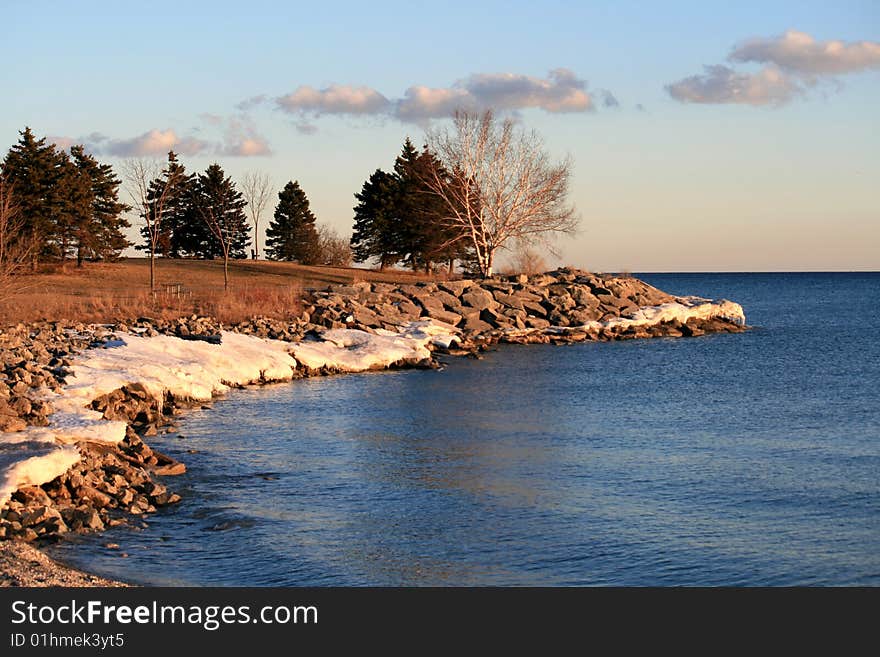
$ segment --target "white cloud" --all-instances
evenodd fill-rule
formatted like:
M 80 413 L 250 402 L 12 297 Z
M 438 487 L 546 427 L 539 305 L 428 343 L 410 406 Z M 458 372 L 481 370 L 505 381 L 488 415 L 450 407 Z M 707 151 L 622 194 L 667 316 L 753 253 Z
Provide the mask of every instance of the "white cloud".
M 449 117 L 456 109 L 473 110 L 494 109 L 500 111 L 515 111 L 528 108 L 537 108 L 554 113 L 590 111 L 593 107 L 592 97 L 586 91 L 586 82 L 567 69 L 560 68 L 549 72 L 547 79 L 512 73 L 479 73 L 458 81 L 448 88 L 431 88 L 423 86 L 413 86 L 406 90 L 403 98 L 395 102 L 394 116 L 403 121 L 421 122 L 430 119 Z M 607 91 L 609 98 L 614 97 Z
M 802 92 L 802 88 L 788 76 L 775 67 L 767 67 L 755 73 L 739 73 L 723 65 L 705 66 L 705 74 L 688 77 L 666 86 L 668 93 L 675 99 L 682 102 L 710 104 L 746 104 L 755 106 L 784 104 Z
M 405 91 L 404 97 L 395 102 L 394 114 L 400 121 L 419 122 L 434 118 L 451 116 L 457 109 L 468 110 L 476 109 L 476 104 L 473 97 L 464 89 L 446 88 L 432 88 L 424 86 L 411 86 Z
M 225 146 L 222 151 L 223 155 L 246 157 L 257 156 L 265 156 L 271 154 L 271 150 L 267 142 L 261 138 L 257 138 L 245 137 L 240 140 Z
M 880 43 L 865 41 L 847 43 L 839 40 L 817 41 L 809 34 L 790 29 L 782 35 L 767 38 L 761 37 L 746 40 L 733 48 L 727 59 L 732 62 L 765 64 L 764 68 L 754 72 L 738 72 L 724 65 L 706 66 L 704 74 L 691 76 L 666 86 L 667 91 L 676 101 L 696 103 L 735 103 L 755 105 L 781 105 L 805 93 L 806 89 L 824 81 L 826 90 L 839 91 L 843 85 L 833 76 L 872 69 L 880 69 Z
M 248 111 L 264 103 L 269 100 L 268 96 L 265 94 L 262 94 L 253 96 L 242 101 L 235 106 L 240 111 Z
M 288 113 L 312 114 L 316 115 L 331 114 L 365 115 L 382 113 L 389 104 L 389 100 L 375 90 L 365 86 L 356 87 L 343 85 L 332 85 L 323 89 L 318 90 L 310 86 L 301 86 L 289 94 L 275 99 L 279 108 Z
M 171 129 L 164 130 L 154 129 L 129 139 L 109 139 L 96 150 L 117 157 L 142 157 L 163 156 L 172 150 L 182 155 L 197 155 L 211 149 L 211 143 L 192 137 L 180 137 Z
M 730 61 L 772 64 L 789 71 L 811 75 L 833 75 L 850 73 L 872 69 L 880 69 L 880 43 L 868 41 L 846 42 L 838 40 L 818 41 L 809 34 L 794 30 L 788 30 L 783 35 L 767 38 L 761 37 L 749 39 L 734 47 L 729 57 Z
M 220 118 L 219 124 L 224 126 L 224 135 L 222 143 L 218 147 L 218 152 L 222 155 L 242 157 L 261 156 L 271 155 L 272 151 L 266 139 L 259 134 L 253 121 L 247 115 L 243 114 L 226 119 Z
M 448 87 L 431 87 L 423 85 L 413 85 L 406 89 L 401 97 L 391 100 L 376 90 L 366 86 L 331 85 L 322 89 L 302 85 L 289 94 L 274 99 L 277 105 L 283 111 L 302 117 L 328 115 L 366 115 L 390 117 L 406 122 L 422 123 L 433 119 L 449 117 L 458 109 L 472 110 L 493 109 L 502 112 L 513 112 L 528 108 L 536 108 L 555 113 L 588 111 L 594 109 L 593 99 L 586 89 L 586 82 L 567 69 L 561 68 L 552 71 L 544 78 L 512 73 L 478 73 L 457 81 Z M 611 92 L 603 90 L 603 101 L 606 107 L 616 106 L 616 100 Z M 315 127 L 307 121 L 300 121 L 296 125 L 301 132 L 312 133 Z M 242 104 L 252 103 L 250 99 Z
M 213 141 L 201 139 L 191 136 L 180 136 L 172 129 L 153 129 L 133 138 L 123 139 L 112 139 L 100 133 L 93 133 L 81 138 L 59 137 L 51 137 L 47 140 L 54 142 L 59 148 L 66 149 L 75 144 L 83 144 L 88 151 L 98 155 L 106 155 L 116 157 L 163 157 L 172 150 L 181 155 L 190 156 L 213 154 L 236 157 L 264 156 L 273 153 L 266 139 L 260 135 L 252 121 L 245 114 L 229 118 L 213 114 L 201 114 L 200 119 L 214 130 L 223 130 L 222 138 Z

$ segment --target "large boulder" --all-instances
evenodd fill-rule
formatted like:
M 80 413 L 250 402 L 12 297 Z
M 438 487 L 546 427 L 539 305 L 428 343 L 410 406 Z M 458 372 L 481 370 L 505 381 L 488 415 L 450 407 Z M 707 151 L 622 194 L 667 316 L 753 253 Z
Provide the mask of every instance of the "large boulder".
M 438 320 L 446 323 L 455 326 L 462 320 L 462 315 L 442 308 L 438 309 L 432 307 L 425 310 L 425 314 L 430 318 Z
M 498 304 L 495 300 L 492 293 L 477 286 L 473 286 L 461 295 L 461 302 L 466 306 L 479 310 L 496 307 Z

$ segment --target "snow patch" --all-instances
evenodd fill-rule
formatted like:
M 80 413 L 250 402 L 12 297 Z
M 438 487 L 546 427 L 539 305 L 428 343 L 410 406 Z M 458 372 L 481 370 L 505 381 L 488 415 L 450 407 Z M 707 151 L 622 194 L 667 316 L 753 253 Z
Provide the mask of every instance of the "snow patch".
M 91 401 L 126 385 L 140 382 L 154 398 L 162 399 L 167 390 L 177 397 L 208 401 L 213 395 L 227 391 L 230 386 L 266 381 L 290 380 L 297 363 L 288 353 L 289 343 L 223 331 L 221 344 L 163 336 L 149 338 L 126 334 L 100 348 L 87 350 L 75 360 L 67 384 L 57 393 L 45 393 L 55 410 L 47 427 L 31 427 L 22 432 L 0 434 L 0 507 L 19 486 L 49 482 L 79 460 L 78 451 L 69 444 L 81 441 L 116 443 L 125 438 L 126 422 L 102 420 L 102 414 L 87 407 Z M 35 443 L 41 446 L 40 454 L 32 455 Z
M 604 321 L 594 320 L 579 326 L 562 327 L 554 326 L 543 329 L 513 329 L 506 332 L 512 335 L 524 335 L 540 332 L 555 334 L 568 333 L 577 330 L 591 331 L 601 329 L 624 330 L 631 327 L 653 326 L 666 322 L 677 321 L 684 323 L 691 319 L 707 320 L 716 318 L 730 321 L 741 326 L 745 326 L 745 315 L 741 305 L 727 300 L 714 301 L 697 297 L 678 297 L 676 301 L 655 306 L 643 307 L 628 317 L 618 317 Z
M 731 321 L 741 326 L 745 325 L 745 315 L 741 305 L 727 300 L 713 301 L 696 297 L 680 297 L 677 301 L 655 306 L 641 308 L 630 317 L 613 319 L 606 322 L 590 322 L 589 325 L 626 328 L 633 326 L 653 325 L 676 320 L 684 323 L 691 319 L 699 319 L 704 320 L 716 318 Z
M 397 333 L 380 329 L 375 334 L 353 329 L 332 329 L 320 334 L 321 341 L 305 341 L 291 345 L 293 354 L 300 363 L 311 369 L 326 368 L 341 372 L 358 372 L 386 368 L 401 362 L 416 362 L 432 357 L 427 344 L 448 346 L 458 340 L 455 327 L 433 320 L 422 320 L 408 323 Z
M 42 445 L 37 449 L 30 448 L 23 454 L 30 454 L 37 450 L 36 455 L 23 458 L 20 449 L 14 454 L 5 448 L 7 446 L 0 442 L 0 506 L 2 506 L 15 491 L 24 486 L 31 485 L 39 485 L 52 480 L 66 471 L 80 460 L 80 455 L 76 447 L 71 445 L 59 447 L 48 445 Z

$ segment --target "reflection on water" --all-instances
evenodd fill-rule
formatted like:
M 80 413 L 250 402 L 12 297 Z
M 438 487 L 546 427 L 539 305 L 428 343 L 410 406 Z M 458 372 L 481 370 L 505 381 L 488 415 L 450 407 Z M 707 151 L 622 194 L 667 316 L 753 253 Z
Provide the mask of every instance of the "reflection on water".
M 186 460 L 190 472 L 174 482 L 184 488 L 184 504 L 149 518 L 147 528 L 118 530 L 58 546 L 57 556 L 108 575 L 151 584 L 323 585 L 588 584 L 880 584 L 880 398 L 880 347 L 861 327 L 880 321 L 880 277 L 873 275 L 728 275 L 668 277 L 654 282 L 675 292 L 732 298 L 742 302 L 756 330 L 743 335 L 559 347 L 511 347 L 489 355 L 484 361 L 456 360 L 443 371 L 415 371 L 308 380 L 233 393 L 212 410 L 191 413 L 180 428 L 186 438 L 162 437 L 160 448 Z M 847 312 L 856 302 L 872 316 L 851 319 Z M 119 543 L 129 559 L 101 546 L 109 540 Z

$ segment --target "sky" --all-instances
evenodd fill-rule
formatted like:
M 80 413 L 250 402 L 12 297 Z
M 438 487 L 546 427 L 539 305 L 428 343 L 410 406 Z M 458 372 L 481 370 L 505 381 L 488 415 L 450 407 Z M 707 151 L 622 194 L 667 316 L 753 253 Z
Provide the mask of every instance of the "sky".
M 351 232 L 355 194 L 375 168 L 390 169 L 406 136 L 421 144 L 426 128 L 443 128 L 452 110 L 493 108 L 540 133 L 552 158 L 571 157 L 574 164 L 571 198 L 582 218 L 578 234 L 562 238 L 548 265 L 567 264 L 599 271 L 720 271 L 879 270 L 880 261 L 880 2 L 457 2 L 378 2 L 152 1 L 148 3 L 0 0 L 0 15 L 7 28 L 1 42 L 0 149 L 5 152 L 26 125 L 63 147 L 81 142 L 101 160 L 116 164 L 127 157 L 162 157 L 172 147 L 190 170 L 201 170 L 216 160 L 237 180 L 249 171 L 268 172 L 278 190 L 289 180 L 299 180 L 318 219 L 346 235 Z

